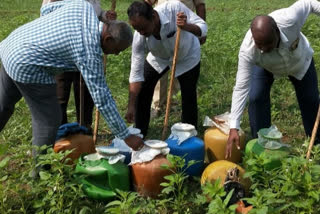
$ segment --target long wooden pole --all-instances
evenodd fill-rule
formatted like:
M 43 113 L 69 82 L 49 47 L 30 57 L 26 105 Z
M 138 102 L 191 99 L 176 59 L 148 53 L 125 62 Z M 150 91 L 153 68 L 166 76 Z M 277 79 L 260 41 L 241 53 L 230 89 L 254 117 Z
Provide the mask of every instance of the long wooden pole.
M 308 149 L 306 157 L 307 160 L 309 160 L 311 154 L 312 148 L 313 147 L 317 132 L 319 124 L 320 116 L 320 106 L 319 104 L 317 116 L 315 122 L 313 129 L 311 138 Z
M 97 141 L 98 130 L 100 115 L 100 113 L 98 109 L 96 107 L 95 116 L 95 123 L 93 137 L 93 141 L 95 145 Z M 104 72 L 106 71 L 107 57 L 107 55 L 104 55 L 103 60 L 104 68 Z M 116 7 L 116 0 L 112 0 L 111 10 L 114 11 L 115 11 Z
M 173 62 L 171 74 L 169 89 L 167 98 L 166 111 L 165 117 L 163 130 L 162 135 L 162 140 L 165 140 L 167 134 L 168 126 L 169 114 L 171 105 L 171 101 L 173 84 L 175 76 L 176 65 L 178 52 L 179 47 L 180 39 L 181 28 L 179 26 L 177 29 L 177 33 L 176 38 L 174 52 Z

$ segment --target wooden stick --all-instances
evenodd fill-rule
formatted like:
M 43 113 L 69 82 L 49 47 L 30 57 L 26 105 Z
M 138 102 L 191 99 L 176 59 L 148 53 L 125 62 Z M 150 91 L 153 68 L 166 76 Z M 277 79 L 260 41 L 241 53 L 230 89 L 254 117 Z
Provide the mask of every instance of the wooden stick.
M 115 11 L 116 7 L 116 0 L 112 0 L 111 10 L 114 11 Z
M 306 157 L 307 160 L 309 160 L 311 153 L 312 147 L 313 147 L 317 132 L 319 124 L 320 116 L 320 106 L 319 104 L 317 116 L 315 122 L 312 133 L 312 135 L 309 145 Z
M 95 113 L 95 122 L 94 126 L 93 139 L 93 143 L 96 144 L 97 140 L 98 130 L 100 115 L 100 113 L 98 109 L 99 108 L 96 108 Z M 104 55 L 103 60 L 104 73 L 106 70 L 107 59 L 107 55 Z
M 96 107 L 95 116 L 95 121 L 93 137 L 93 142 L 95 145 L 97 141 L 98 129 L 100 116 L 100 112 L 99 111 Z M 104 55 L 103 60 L 104 68 L 104 72 L 106 72 L 107 56 L 108 55 Z M 115 11 L 116 7 L 116 0 L 112 0 L 111 10 L 114 11 Z
M 177 33 L 176 38 L 174 52 L 173 63 L 172 67 L 170 83 L 169 88 L 167 99 L 166 112 L 165 117 L 163 130 L 162 135 L 162 140 L 165 140 L 167 134 L 169 115 L 171 105 L 171 101 L 173 84 L 175 76 L 176 65 L 178 52 L 180 40 L 180 36 L 181 30 L 179 26 L 177 29 Z

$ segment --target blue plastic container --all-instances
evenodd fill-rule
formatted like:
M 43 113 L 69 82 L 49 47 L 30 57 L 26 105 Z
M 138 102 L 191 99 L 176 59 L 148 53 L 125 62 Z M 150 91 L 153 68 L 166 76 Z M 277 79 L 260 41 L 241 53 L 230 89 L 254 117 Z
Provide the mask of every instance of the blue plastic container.
M 201 175 L 204 168 L 204 158 L 205 152 L 204 143 L 200 138 L 196 137 L 192 137 L 184 141 L 179 145 L 178 146 L 178 141 L 172 138 L 168 138 L 166 141 L 168 144 L 169 149 L 170 147 L 170 154 L 176 155 L 177 156 L 181 156 L 181 157 L 185 155 L 186 164 L 191 160 L 199 161 L 199 162 L 193 165 L 186 170 L 186 174 L 192 176 L 199 176 Z
M 120 149 L 119 148 L 119 153 L 126 156 L 125 157 L 124 163 L 128 165 L 131 161 L 131 154 L 133 153 L 125 151 L 124 151 Z M 113 143 L 112 142 L 109 146 L 109 147 L 114 148 L 118 148 L 116 147 L 115 147 Z

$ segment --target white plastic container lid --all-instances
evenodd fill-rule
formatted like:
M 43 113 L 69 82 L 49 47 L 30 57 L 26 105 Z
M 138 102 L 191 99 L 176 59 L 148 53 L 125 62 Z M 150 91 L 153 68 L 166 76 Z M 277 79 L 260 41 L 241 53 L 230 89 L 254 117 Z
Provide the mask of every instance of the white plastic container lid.
M 193 125 L 185 123 L 175 123 L 172 127 L 171 129 L 174 130 L 181 131 L 185 131 L 189 132 L 195 130 L 195 127 Z
M 106 156 L 111 156 L 119 154 L 119 150 L 118 148 L 114 148 L 106 146 L 99 146 L 97 147 L 96 148 L 97 152 L 101 155 Z
M 161 149 L 166 147 L 169 145 L 165 142 L 160 140 L 148 140 L 144 142 L 145 145 L 151 148 L 157 149 Z

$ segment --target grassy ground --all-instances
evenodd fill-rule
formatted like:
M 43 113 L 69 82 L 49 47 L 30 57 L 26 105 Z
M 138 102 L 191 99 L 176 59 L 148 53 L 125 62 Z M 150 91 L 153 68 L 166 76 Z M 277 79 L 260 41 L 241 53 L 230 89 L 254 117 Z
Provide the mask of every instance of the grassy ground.
M 200 138 L 206 129 L 201 124 L 205 116 L 214 116 L 230 110 L 232 89 L 234 84 L 237 67 L 237 56 L 240 45 L 253 17 L 260 14 L 266 14 L 278 8 L 290 6 L 295 0 L 271 0 L 267 1 L 257 0 L 230 0 L 226 1 L 216 0 L 207 0 L 207 21 L 209 28 L 207 43 L 202 47 L 201 76 L 198 85 L 199 127 L 198 127 Z M 285 141 L 290 144 L 300 144 L 305 138 L 300 113 L 293 88 L 288 79 L 284 78 L 275 81 L 272 90 L 272 122 L 283 132 Z M 0 134 L 0 155 L 2 148 L 9 147 L 8 154 L 18 156 L 11 168 L 12 174 L 11 179 L 18 177 L 17 173 L 21 169 L 20 165 L 24 163 L 29 156 L 24 154 L 31 146 L 31 123 L 30 112 L 22 99 L 16 106 L 15 113 Z M 41 1 L 37 0 L 0 0 L 0 42 L 15 28 L 38 17 Z M 130 48 L 117 56 L 109 56 L 108 61 L 106 78 L 113 95 L 118 105 L 120 113 L 124 116 L 127 107 L 128 87 L 128 78 L 130 70 Z M 314 58 L 318 72 L 320 70 L 320 26 L 319 18 L 312 14 L 302 30 L 311 43 L 315 51 Z M 161 135 L 164 113 L 151 122 L 148 138 L 159 139 Z M 127 20 L 126 9 L 132 1 L 126 0 L 117 1 L 117 13 L 120 20 Z M 181 105 L 173 105 L 170 117 L 170 124 L 178 122 L 180 117 Z M 101 134 L 106 135 L 106 139 L 112 139 L 104 122 L 101 118 L 99 130 Z M 243 118 L 242 127 L 249 137 L 248 115 L 246 111 Z M 72 99 L 68 111 L 70 121 L 75 121 L 75 112 Z M 102 0 L 104 9 L 110 7 L 109 1 Z M 180 103 L 180 92 L 173 98 L 176 103 Z M 3 172 L 0 172 L 1 179 Z

